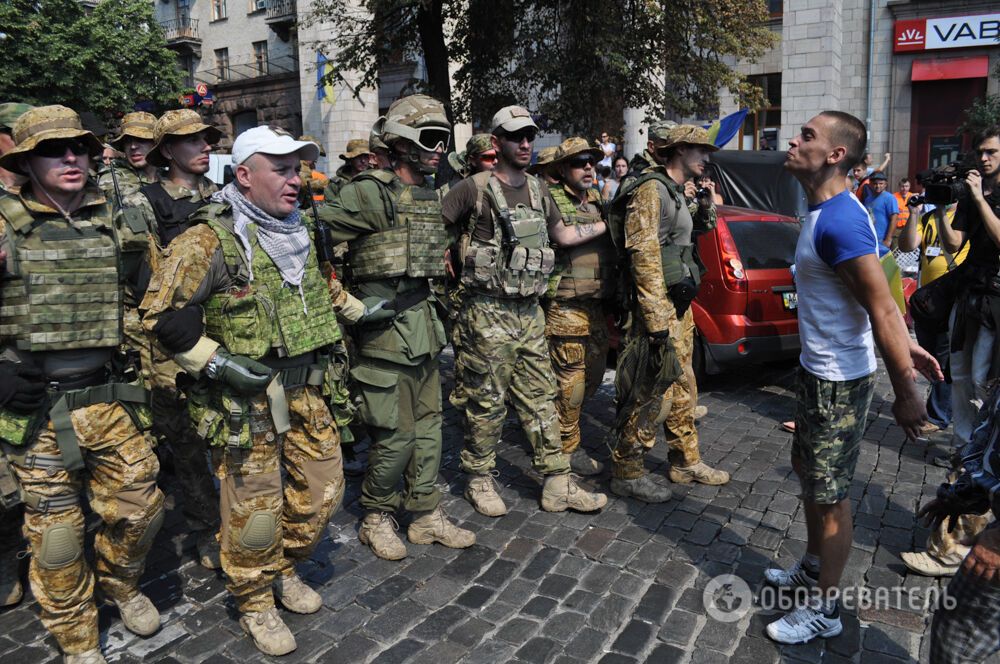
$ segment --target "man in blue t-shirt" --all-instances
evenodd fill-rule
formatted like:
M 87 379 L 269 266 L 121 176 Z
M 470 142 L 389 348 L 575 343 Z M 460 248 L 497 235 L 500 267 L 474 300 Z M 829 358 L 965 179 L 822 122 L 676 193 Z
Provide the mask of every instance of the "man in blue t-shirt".
M 891 248 L 892 243 L 895 232 L 900 211 L 895 196 L 887 190 L 887 178 L 884 173 L 877 171 L 870 176 L 869 181 L 872 191 L 863 202 L 873 221 L 877 238 L 886 248 Z
M 838 111 L 826 111 L 810 120 L 791 143 L 784 166 L 802 183 L 810 206 L 796 248 L 795 281 L 798 294 L 801 353 L 796 389 L 795 431 L 791 455 L 792 466 L 800 480 L 807 531 L 806 555 L 789 569 L 766 569 L 765 580 L 775 587 L 819 589 L 807 603 L 767 626 L 767 635 L 782 644 L 804 643 L 814 638 L 837 636 L 842 630 L 836 594 L 852 544 L 853 528 L 849 493 L 875 385 L 875 344 L 879 347 L 896 396 L 892 413 L 908 437 L 916 439 L 927 414 L 914 379 L 914 369 L 943 380 L 937 361 L 910 339 L 878 258 L 878 239 L 867 211 L 847 188 L 846 175 L 851 165 L 860 162 L 867 138 L 864 124 L 854 116 Z

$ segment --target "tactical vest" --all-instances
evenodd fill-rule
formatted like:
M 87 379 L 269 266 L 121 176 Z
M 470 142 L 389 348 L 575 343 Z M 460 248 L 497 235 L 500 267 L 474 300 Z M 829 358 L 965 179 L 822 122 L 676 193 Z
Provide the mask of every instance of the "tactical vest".
M 556 267 L 549 279 L 548 296 L 560 299 L 579 298 L 609 298 L 614 289 L 615 253 L 609 237 L 606 233 L 584 244 L 565 248 L 556 247 Z M 588 225 L 596 224 L 603 219 L 599 210 L 591 213 L 579 211 L 576 203 L 570 198 L 562 184 L 550 184 L 549 188 L 567 226 Z M 600 201 L 592 201 L 599 207 Z
M 50 214 L 39 224 L 17 197 L 0 197 L 0 215 L 5 219 L 8 248 L 7 270 L 14 275 L 0 283 L 0 336 L 20 349 L 34 352 L 115 347 L 123 341 L 121 254 L 109 204 L 105 204 L 84 219 L 75 220 L 72 224 L 60 215 Z
M 173 199 L 160 183 L 153 183 L 142 187 L 140 191 L 150 202 L 157 224 L 156 230 L 161 247 L 166 247 L 176 237 L 192 226 L 190 216 L 209 203 L 208 199 L 202 199 L 196 202 L 189 198 Z
M 479 192 L 475 210 L 470 220 L 469 237 L 469 248 L 465 256 L 461 282 L 475 291 L 502 298 L 521 298 L 541 295 L 547 291 L 548 277 L 555 267 L 555 253 L 549 246 L 542 192 L 537 178 L 527 174 L 530 207 L 519 204 L 512 210 L 503 195 L 499 181 L 490 170 L 471 176 Z M 477 239 L 472 231 L 477 219 L 487 216 L 486 201 L 494 213 L 493 237 L 487 241 Z
M 373 180 L 379 184 L 388 207 L 386 213 L 390 229 L 365 235 L 348 243 L 348 258 L 352 281 L 361 282 L 406 276 L 413 278 L 432 278 L 445 276 L 444 253 L 449 243 L 449 237 L 441 215 L 441 204 L 436 192 L 426 187 L 408 186 L 397 196 L 388 188 L 395 176 L 387 170 L 373 170 L 360 175 L 353 181 Z
M 328 288 L 319 271 L 315 257 L 315 248 L 311 247 L 302 284 L 305 301 L 305 309 L 297 287 L 286 286 L 277 267 L 257 241 L 256 224 L 249 224 L 246 229 L 252 251 L 251 265 L 247 264 L 243 247 L 233 228 L 228 205 L 210 204 L 198 216 L 198 221 L 205 220 L 219 238 L 227 271 L 235 285 L 227 292 L 213 294 L 203 305 L 205 311 L 206 335 L 221 344 L 231 353 L 259 359 L 272 352 L 281 357 L 294 357 L 334 344 L 342 338 L 331 303 Z M 252 264 L 253 281 L 249 277 Z

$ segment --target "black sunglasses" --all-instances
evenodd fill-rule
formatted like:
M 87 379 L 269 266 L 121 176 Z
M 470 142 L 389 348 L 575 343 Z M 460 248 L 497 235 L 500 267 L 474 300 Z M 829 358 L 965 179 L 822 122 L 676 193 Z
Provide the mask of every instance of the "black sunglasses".
M 46 158 L 58 158 L 64 156 L 67 150 L 71 151 L 74 156 L 82 156 L 89 153 L 89 147 L 84 141 L 77 139 L 57 139 L 43 141 L 30 152 L 35 155 Z
M 596 159 L 592 156 L 588 155 L 583 155 L 569 160 L 569 164 L 571 168 L 584 168 L 589 165 L 593 167 L 596 163 Z
M 536 130 L 530 128 L 526 128 L 513 132 L 505 132 L 502 136 L 503 139 L 513 143 L 518 144 L 526 140 L 530 143 L 534 141 L 537 134 Z

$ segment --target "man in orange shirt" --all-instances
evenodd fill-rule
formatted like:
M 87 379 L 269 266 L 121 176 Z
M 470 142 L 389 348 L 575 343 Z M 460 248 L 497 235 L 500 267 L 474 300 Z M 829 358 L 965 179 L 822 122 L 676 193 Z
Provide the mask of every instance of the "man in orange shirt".
M 901 229 L 905 226 L 911 212 L 907 206 L 910 198 L 913 194 L 910 190 L 910 182 L 908 178 L 904 177 L 899 182 L 899 190 L 893 194 L 897 201 L 899 212 L 897 223 L 897 228 Z

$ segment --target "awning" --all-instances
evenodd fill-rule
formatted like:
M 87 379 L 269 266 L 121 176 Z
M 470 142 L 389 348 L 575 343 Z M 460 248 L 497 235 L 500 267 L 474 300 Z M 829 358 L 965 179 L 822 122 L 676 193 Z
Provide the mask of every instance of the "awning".
M 983 56 L 956 58 L 939 58 L 915 60 L 912 65 L 911 82 L 953 79 L 982 78 L 987 77 L 989 72 L 989 56 Z

